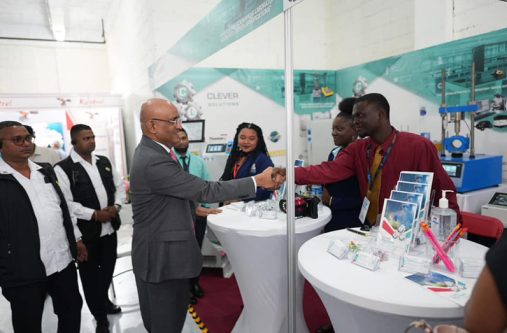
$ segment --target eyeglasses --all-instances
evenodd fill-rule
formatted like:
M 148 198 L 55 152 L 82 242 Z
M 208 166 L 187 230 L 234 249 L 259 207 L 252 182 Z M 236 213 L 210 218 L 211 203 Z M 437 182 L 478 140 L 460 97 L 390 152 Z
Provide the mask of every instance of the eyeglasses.
M 166 120 L 153 118 L 149 121 L 161 121 L 166 123 L 171 124 L 175 126 L 183 124 L 181 118 L 177 118 L 172 120 Z
M 35 137 L 31 135 L 26 135 L 28 136 L 17 136 L 10 138 L 5 138 L 0 140 L 4 141 L 2 140 L 12 141 L 15 145 L 20 146 L 21 146 L 26 142 L 32 144 L 35 138 Z

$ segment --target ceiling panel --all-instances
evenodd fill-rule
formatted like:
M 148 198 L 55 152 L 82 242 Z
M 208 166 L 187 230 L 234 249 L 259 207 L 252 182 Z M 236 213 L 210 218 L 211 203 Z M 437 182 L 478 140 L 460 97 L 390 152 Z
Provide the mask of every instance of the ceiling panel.
M 48 0 L 0 0 L 0 38 L 41 39 L 54 39 L 50 24 L 50 12 L 48 4 Z M 101 20 L 106 18 L 110 7 L 113 0 L 68 0 L 64 1 L 54 1 L 50 4 L 55 8 L 62 8 L 64 12 L 65 32 L 65 40 L 69 40 L 89 42 L 100 42 L 103 40 L 102 35 L 102 24 Z

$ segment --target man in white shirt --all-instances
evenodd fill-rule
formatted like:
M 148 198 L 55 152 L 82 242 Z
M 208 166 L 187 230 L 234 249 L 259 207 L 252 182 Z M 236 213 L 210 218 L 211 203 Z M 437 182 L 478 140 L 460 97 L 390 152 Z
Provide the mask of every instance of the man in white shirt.
M 74 226 L 64 197 L 58 185 L 55 173 L 49 164 L 42 167 L 29 160 L 33 147 L 33 138 L 22 124 L 12 121 L 0 122 L 0 148 L 2 155 L 0 162 L 0 236 L 0 286 L 5 297 L 10 303 L 12 312 L 12 324 L 15 332 L 28 333 L 41 333 L 41 323 L 44 304 L 47 294 L 51 295 L 55 314 L 58 316 L 58 333 L 78 333 L 80 329 L 80 317 L 82 302 L 78 287 L 76 269 L 73 259 L 86 260 L 86 248 L 80 239 L 81 233 Z
M 125 190 L 121 179 L 106 157 L 93 154 L 95 147 L 95 137 L 91 128 L 83 124 L 77 124 L 71 128 L 70 132 L 73 148 L 69 156 L 57 164 L 55 170 L 64 194 L 69 203 L 71 209 L 78 219 L 78 226 L 83 235 L 83 240 L 88 250 L 88 261 L 79 264 L 79 271 L 86 301 L 90 311 L 97 321 L 96 332 L 109 332 L 109 323 L 106 315 L 122 312 L 120 308 L 109 301 L 108 290 L 111 282 L 117 255 L 117 236 L 116 231 L 120 225 L 118 213 L 125 200 Z

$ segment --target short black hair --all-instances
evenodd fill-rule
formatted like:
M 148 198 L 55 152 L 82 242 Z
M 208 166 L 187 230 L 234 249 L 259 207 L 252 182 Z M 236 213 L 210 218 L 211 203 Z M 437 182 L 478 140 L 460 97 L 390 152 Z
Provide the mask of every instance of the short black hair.
M 0 130 L 4 129 L 5 128 L 17 126 L 23 126 L 22 124 L 16 121 L 3 121 L 1 122 L 0 123 Z
M 35 137 L 35 133 L 33 128 L 32 127 L 28 125 L 24 125 L 24 126 L 27 130 L 30 135 Z
M 24 126 L 20 123 L 15 121 L 4 121 L 0 122 L 0 131 L 6 128 L 17 126 Z M 2 140 L 0 140 L 0 149 L 2 148 L 3 144 L 2 145 Z
M 353 107 L 357 100 L 357 98 L 353 97 L 350 97 L 342 99 L 338 106 L 338 109 L 342 112 L 350 114 L 352 114 Z
M 357 100 L 357 98 L 353 97 L 347 97 L 349 98 L 345 98 L 339 103 L 338 108 L 340 112 L 339 113 L 336 117 L 344 118 L 347 119 L 352 120 L 352 113 L 353 107 Z
M 71 140 L 74 141 L 78 133 L 84 130 L 92 130 L 90 126 L 83 124 L 77 124 L 73 126 L 70 131 Z
M 390 106 L 387 100 L 382 94 L 378 93 L 369 93 L 358 98 L 355 104 L 364 102 L 368 104 L 374 104 L 378 106 L 379 108 L 383 109 L 387 117 L 388 120 L 389 118 L 390 110 Z

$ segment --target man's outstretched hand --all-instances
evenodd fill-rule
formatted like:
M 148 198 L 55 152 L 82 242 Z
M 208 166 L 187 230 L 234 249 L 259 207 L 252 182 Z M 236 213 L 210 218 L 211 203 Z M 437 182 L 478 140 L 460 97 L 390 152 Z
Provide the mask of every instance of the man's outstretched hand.
M 286 168 L 283 168 L 277 167 L 272 169 L 271 177 L 274 184 L 275 183 L 277 187 L 278 189 L 284 181 L 285 183 L 286 177 Z
M 265 189 L 274 190 L 279 188 L 279 185 L 273 181 L 272 174 L 273 167 L 267 167 L 262 173 L 258 174 L 255 176 L 255 180 L 257 184 L 257 186 Z

